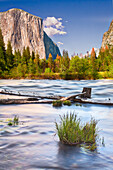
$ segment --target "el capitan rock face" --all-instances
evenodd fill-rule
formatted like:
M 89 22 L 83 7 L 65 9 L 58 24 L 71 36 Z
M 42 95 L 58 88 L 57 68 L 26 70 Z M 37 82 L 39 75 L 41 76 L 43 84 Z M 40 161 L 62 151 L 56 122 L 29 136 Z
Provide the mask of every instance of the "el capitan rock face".
M 108 45 L 113 46 L 113 19 L 111 23 L 108 31 L 104 33 L 102 43 L 102 47 L 104 47 L 105 49 L 106 45 Z
M 51 53 L 54 58 L 59 54 L 60 56 L 60 52 L 59 49 L 56 44 L 54 44 L 52 40 L 47 36 L 44 35 L 46 34 L 43 30 L 43 22 L 41 18 L 30 14 L 22 10 L 18 9 L 11 9 L 5 12 L 0 12 L 0 25 L 4 39 L 4 41 L 7 48 L 8 39 L 11 43 L 13 51 L 14 53 L 14 51 L 19 49 L 22 54 L 23 48 L 29 46 L 30 50 L 30 52 L 34 51 L 35 53 L 39 52 L 38 53 L 41 59 L 44 58 L 48 58 L 48 53 Z

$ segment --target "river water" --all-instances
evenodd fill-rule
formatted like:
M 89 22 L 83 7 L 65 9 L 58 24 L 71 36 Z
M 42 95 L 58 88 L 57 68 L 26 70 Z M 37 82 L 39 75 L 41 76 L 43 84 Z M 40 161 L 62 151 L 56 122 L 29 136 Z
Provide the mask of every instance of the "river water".
M 74 104 L 71 106 L 64 106 L 60 108 L 55 108 L 50 104 L 26 104 L 22 105 L 0 105 L 0 170 L 15 170 L 19 169 L 24 170 L 47 169 L 64 169 L 68 170 L 79 169 L 113 169 L 113 107 L 111 106 L 94 105 L 88 104 L 84 104 L 81 106 L 77 106 Z M 56 95 L 67 96 L 81 92 L 83 87 L 92 87 L 92 98 L 97 99 L 97 98 L 107 100 L 113 101 L 113 80 L 98 80 L 76 81 L 54 80 L 0 80 L 0 90 L 8 90 L 12 91 L 16 93 L 27 94 L 32 94 L 36 95 L 45 96 Z M 99 137 L 104 139 L 105 146 L 98 142 L 97 152 L 93 152 L 89 151 L 84 148 L 68 146 L 63 145 L 60 143 L 57 135 L 54 134 L 56 133 L 55 126 L 55 121 L 60 122 L 59 115 L 71 112 L 75 112 L 81 118 L 82 122 L 88 121 L 93 117 L 99 121 L 97 125 L 99 130 Z M 9 127 L 7 124 L 8 119 L 12 119 L 15 115 L 19 116 L 20 125 L 13 127 Z M 9 96 L 0 95 L 0 98 L 9 98 Z M 16 98 L 14 95 L 12 98 Z

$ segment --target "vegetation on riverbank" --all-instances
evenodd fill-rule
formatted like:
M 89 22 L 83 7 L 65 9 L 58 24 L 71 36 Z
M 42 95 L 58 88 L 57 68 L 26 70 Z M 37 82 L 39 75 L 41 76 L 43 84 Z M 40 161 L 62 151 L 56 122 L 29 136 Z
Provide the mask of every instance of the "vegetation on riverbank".
M 96 150 L 97 146 L 96 142 L 98 134 L 97 127 L 96 128 L 97 122 L 95 119 L 91 118 L 90 122 L 85 123 L 84 125 L 82 124 L 80 119 L 78 119 L 76 114 L 72 113 L 71 113 L 60 117 L 60 124 L 59 124 L 55 122 L 57 133 L 60 141 L 64 144 L 72 146 L 80 145 L 84 146 L 88 149 L 92 151 Z
M 109 45 L 104 48 L 100 49 L 99 55 L 97 59 L 96 54 L 94 48 L 92 48 L 91 56 L 88 55 L 83 58 L 81 58 L 78 56 L 73 56 L 69 58 L 68 52 L 64 50 L 63 52 L 63 56 L 61 56 L 57 55 L 56 59 L 54 61 L 51 54 L 49 54 L 48 59 L 40 59 L 39 55 L 34 53 L 33 51 L 31 55 L 30 52 L 29 47 L 25 48 L 24 46 L 22 55 L 19 50 L 15 51 L 14 55 L 12 52 L 12 47 L 10 41 L 8 42 L 6 51 L 5 46 L 3 39 L 2 33 L 0 28 L 0 78 L 3 79 L 26 79 L 62 79 L 71 80 L 78 79 L 76 80 L 87 79 L 94 79 L 109 78 L 113 78 L 113 47 L 110 47 Z

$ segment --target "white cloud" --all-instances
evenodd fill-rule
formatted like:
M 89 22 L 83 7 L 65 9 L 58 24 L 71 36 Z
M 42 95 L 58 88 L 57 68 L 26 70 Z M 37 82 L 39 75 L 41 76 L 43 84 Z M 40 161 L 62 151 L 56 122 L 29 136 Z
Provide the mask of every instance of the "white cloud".
M 59 21 L 60 21 L 63 19 L 61 18 L 56 19 Z
M 58 42 L 59 45 L 63 45 L 63 43 L 62 42 Z
M 63 30 L 64 28 L 64 26 L 62 24 L 62 18 L 48 17 L 43 21 L 44 27 L 44 31 L 50 36 L 57 34 L 64 35 L 62 34 L 66 34 L 67 33 Z
M 49 27 L 45 27 L 44 30 L 48 35 L 49 36 L 56 35 L 54 34 L 59 34 L 62 35 L 67 33 L 64 31 L 58 30 L 57 28 Z

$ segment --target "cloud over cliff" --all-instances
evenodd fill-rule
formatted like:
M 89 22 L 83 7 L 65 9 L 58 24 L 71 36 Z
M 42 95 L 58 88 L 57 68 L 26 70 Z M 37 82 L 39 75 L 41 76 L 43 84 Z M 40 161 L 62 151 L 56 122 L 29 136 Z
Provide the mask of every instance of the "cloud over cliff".
M 43 21 L 44 27 L 44 31 L 49 35 L 47 36 L 52 36 L 56 34 L 62 35 L 67 33 L 64 31 L 64 27 L 62 23 L 62 18 L 48 17 Z

